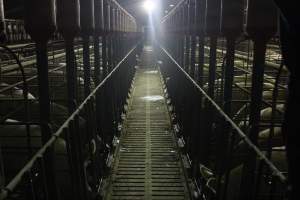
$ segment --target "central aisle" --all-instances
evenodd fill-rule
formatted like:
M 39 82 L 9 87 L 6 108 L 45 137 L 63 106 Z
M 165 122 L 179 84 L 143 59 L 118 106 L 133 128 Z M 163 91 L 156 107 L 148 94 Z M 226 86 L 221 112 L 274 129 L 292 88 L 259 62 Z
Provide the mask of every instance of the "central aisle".
M 169 200 L 189 199 L 187 189 L 186 182 L 182 168 L 176 144 L 171 128 L 170 119 L 165 101 L 160 74 L 158 70 L 150 66 L 141 69 L 137 69 L 128 111 L 124 126 L 124 132 L 120 140 L 120 144 L 114 165 L 108 194 L 106 199 L 126 199 L 130 200 L 139 199 L 144 199 L 148 200 L 152 199 Z M 142 56 L 142 61 L 149 56 L 153 51 L 147 47 Z

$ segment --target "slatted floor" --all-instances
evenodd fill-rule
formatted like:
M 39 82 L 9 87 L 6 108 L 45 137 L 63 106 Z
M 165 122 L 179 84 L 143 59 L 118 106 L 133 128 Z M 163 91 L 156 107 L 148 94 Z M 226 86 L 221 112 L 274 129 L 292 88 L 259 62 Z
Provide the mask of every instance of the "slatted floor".
M 120 141 L 120 145 L 117 154 L 106 199 L 120 200 L 127 199 L 133 200 L 137 199 L 154 200 L 166 200 L 170 199 L 174 200 L 185 199 L 189 199 L 186 183 L 183 173 L 179 156 L 177 149 L 175 140 L 171 131 L 171 126 L 166 103 L 163 93 L 161 78 L 159 71 L 152 66 L 149 66 L 137 69 L 128 111 L 124 126 L 124 133 Z M 151 47 L 146 47 L 142 56 L 142 65 L 152 65 L 152 62 L 148 59 L 153 56 Z

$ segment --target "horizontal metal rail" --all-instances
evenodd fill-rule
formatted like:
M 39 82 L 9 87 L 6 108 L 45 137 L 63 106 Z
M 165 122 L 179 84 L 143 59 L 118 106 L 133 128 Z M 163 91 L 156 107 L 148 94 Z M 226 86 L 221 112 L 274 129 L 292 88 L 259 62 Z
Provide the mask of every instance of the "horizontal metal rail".
M 9 65 L 4 66 L 0 67 L 4 69 L 1 69 L 2 73 L 5 73 L 10 72 L 14 70 L 18 69 L 19 66 L 16 64 L 12 64 L 10 65 Z M 35 61 L 34 56 L 32 59 L 25 61 L 20 62 L 22 63 L 23 67 L 26 67 L 36 64 L 36 59 Z M 49 55 L 48 58 L 50 60 L 62 58 L 66 57 L 65 56 L 65 52 L 61 53 L 60 53 L 53 55 Z M 82 48 L 81 48 L 77 50 L 74 51 L 78 52 L 82 52 Z M 60 51 L 62 50 L 57 50 Z
M 269 67 L 273 68 L 277 70 L 279 70 L 280 66 L 280 64 L 277 64 L 272 62 L 266 61 L 265 65 Z M 235 57 L 242 60 L 248 60 L 252 62 L 253 62 L 253 58 L 251 57 L 247 58 L 249 57 L 242 55 L 238 53 L 235 53 Z M 264 80 L 270 83 L 275 83 L 267 79 L 273 79 L 275 78 L 268 75 L 265 72 L 264 76 Z M 253 73 L 245 69 L 240 68 L 235 66 L 234 68 L 242 71 L 246 73 L 251 75 Z M 278 88 L 279 87 L 283 89 L 287 89 L 287 87 L 286 85 L 278 84 Z M 219 53 L 224 52 L 222 53 L 226 54 L 226 50 L 217 49 L 218 54 Z M 207 50 L 211 49 L 207 46 L 205 46 L 205 49 Z M 281 68 L 286 72 L 287 72 L 287 69 L 285 68 Z
M 68 129 L 69 125 L 80 113 L 88 103 L 91 99 L 96 97 L 96 93 L 100 90 L 107 81 L 112 78 L 112 76 L 118 69 L 125 60 L 133 53 L 137 46 L 134 46 L 125 56 L 116 66 L 101 82 L 87 97 L 79 106 L 62 125 L 45 144 L 37 151 L 27 163 L 18 173 L 7 185 L 5 188 L 3 188 L 0 194 L 0 200 L 7 198 L 10 192 L 12 192 L 18 185 L 27 171 L 31 170 L 34 164 L 39 158 L 44 156 L 43 155 L 47 149 L 51 147 L 58 138 L 63 134 L 65 129 Z
M 231 118 L 227 115 L 219 105 L 201 88 L 193 79 L 177 62 L 169 53 L 166 49 L 161 46 L 160 47 L 163 51 L 172 61 L 182 73 L 183 73 L 187 80 L 188 80 L 196 87 L 199 92 L 201 92 L 205 99 L 207 99 L 219 113 L 232 127 L 241 138 L 248 146 L 251 149 L 255 152 L 257 156 L 261 158 L 271 170 L 272 171 L 274 176 L 278 178 L 282 183 L 286 183 L 287 179 L 277 168 L 260 150 L 257 146 L 253 144 L 253 143 Z

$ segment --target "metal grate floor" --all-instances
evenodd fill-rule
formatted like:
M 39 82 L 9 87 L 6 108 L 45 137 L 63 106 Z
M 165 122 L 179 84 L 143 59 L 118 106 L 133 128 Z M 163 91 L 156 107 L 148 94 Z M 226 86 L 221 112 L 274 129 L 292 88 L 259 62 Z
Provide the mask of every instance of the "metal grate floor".
M 171 131 L 171 124 L 163 92 L 160 74 L 158 70 L 153 68 L 137 69 L 128 111 L 124 126 L 124 133 L 120 140 L 120 145 L 117 154 L 106 199 L 119 200 L 133 200 L 137 199 L 156 200 L 166 200 L 170 199 L 174 200 L 189 199 L 186 182 L 182 168 L 174 137 Z M 146 56 L 152 52 L 149 50 L 145 52 Z

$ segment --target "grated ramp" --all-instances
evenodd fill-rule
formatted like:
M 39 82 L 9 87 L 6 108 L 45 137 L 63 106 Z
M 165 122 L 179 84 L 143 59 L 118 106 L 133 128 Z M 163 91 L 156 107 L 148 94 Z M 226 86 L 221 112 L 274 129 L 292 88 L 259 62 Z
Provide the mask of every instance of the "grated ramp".
M 128 111 L 124 126 L 124 131 L 116 157 L 112 174 L 108 194 L 106 199 L 119 200 L 123 200 L 127 199 L 166 200 L 170 199 L 177 200 L 189 199 L 186 183 L 173 134 L 171 130 L 170 120 L 163 93 L 162 85 L 159 71 L 157 69 L 145 68 L 143 69 L 137 69 L 132 94 Z M 147 50 L 143 56 L 146 56 L 152 52 Z

